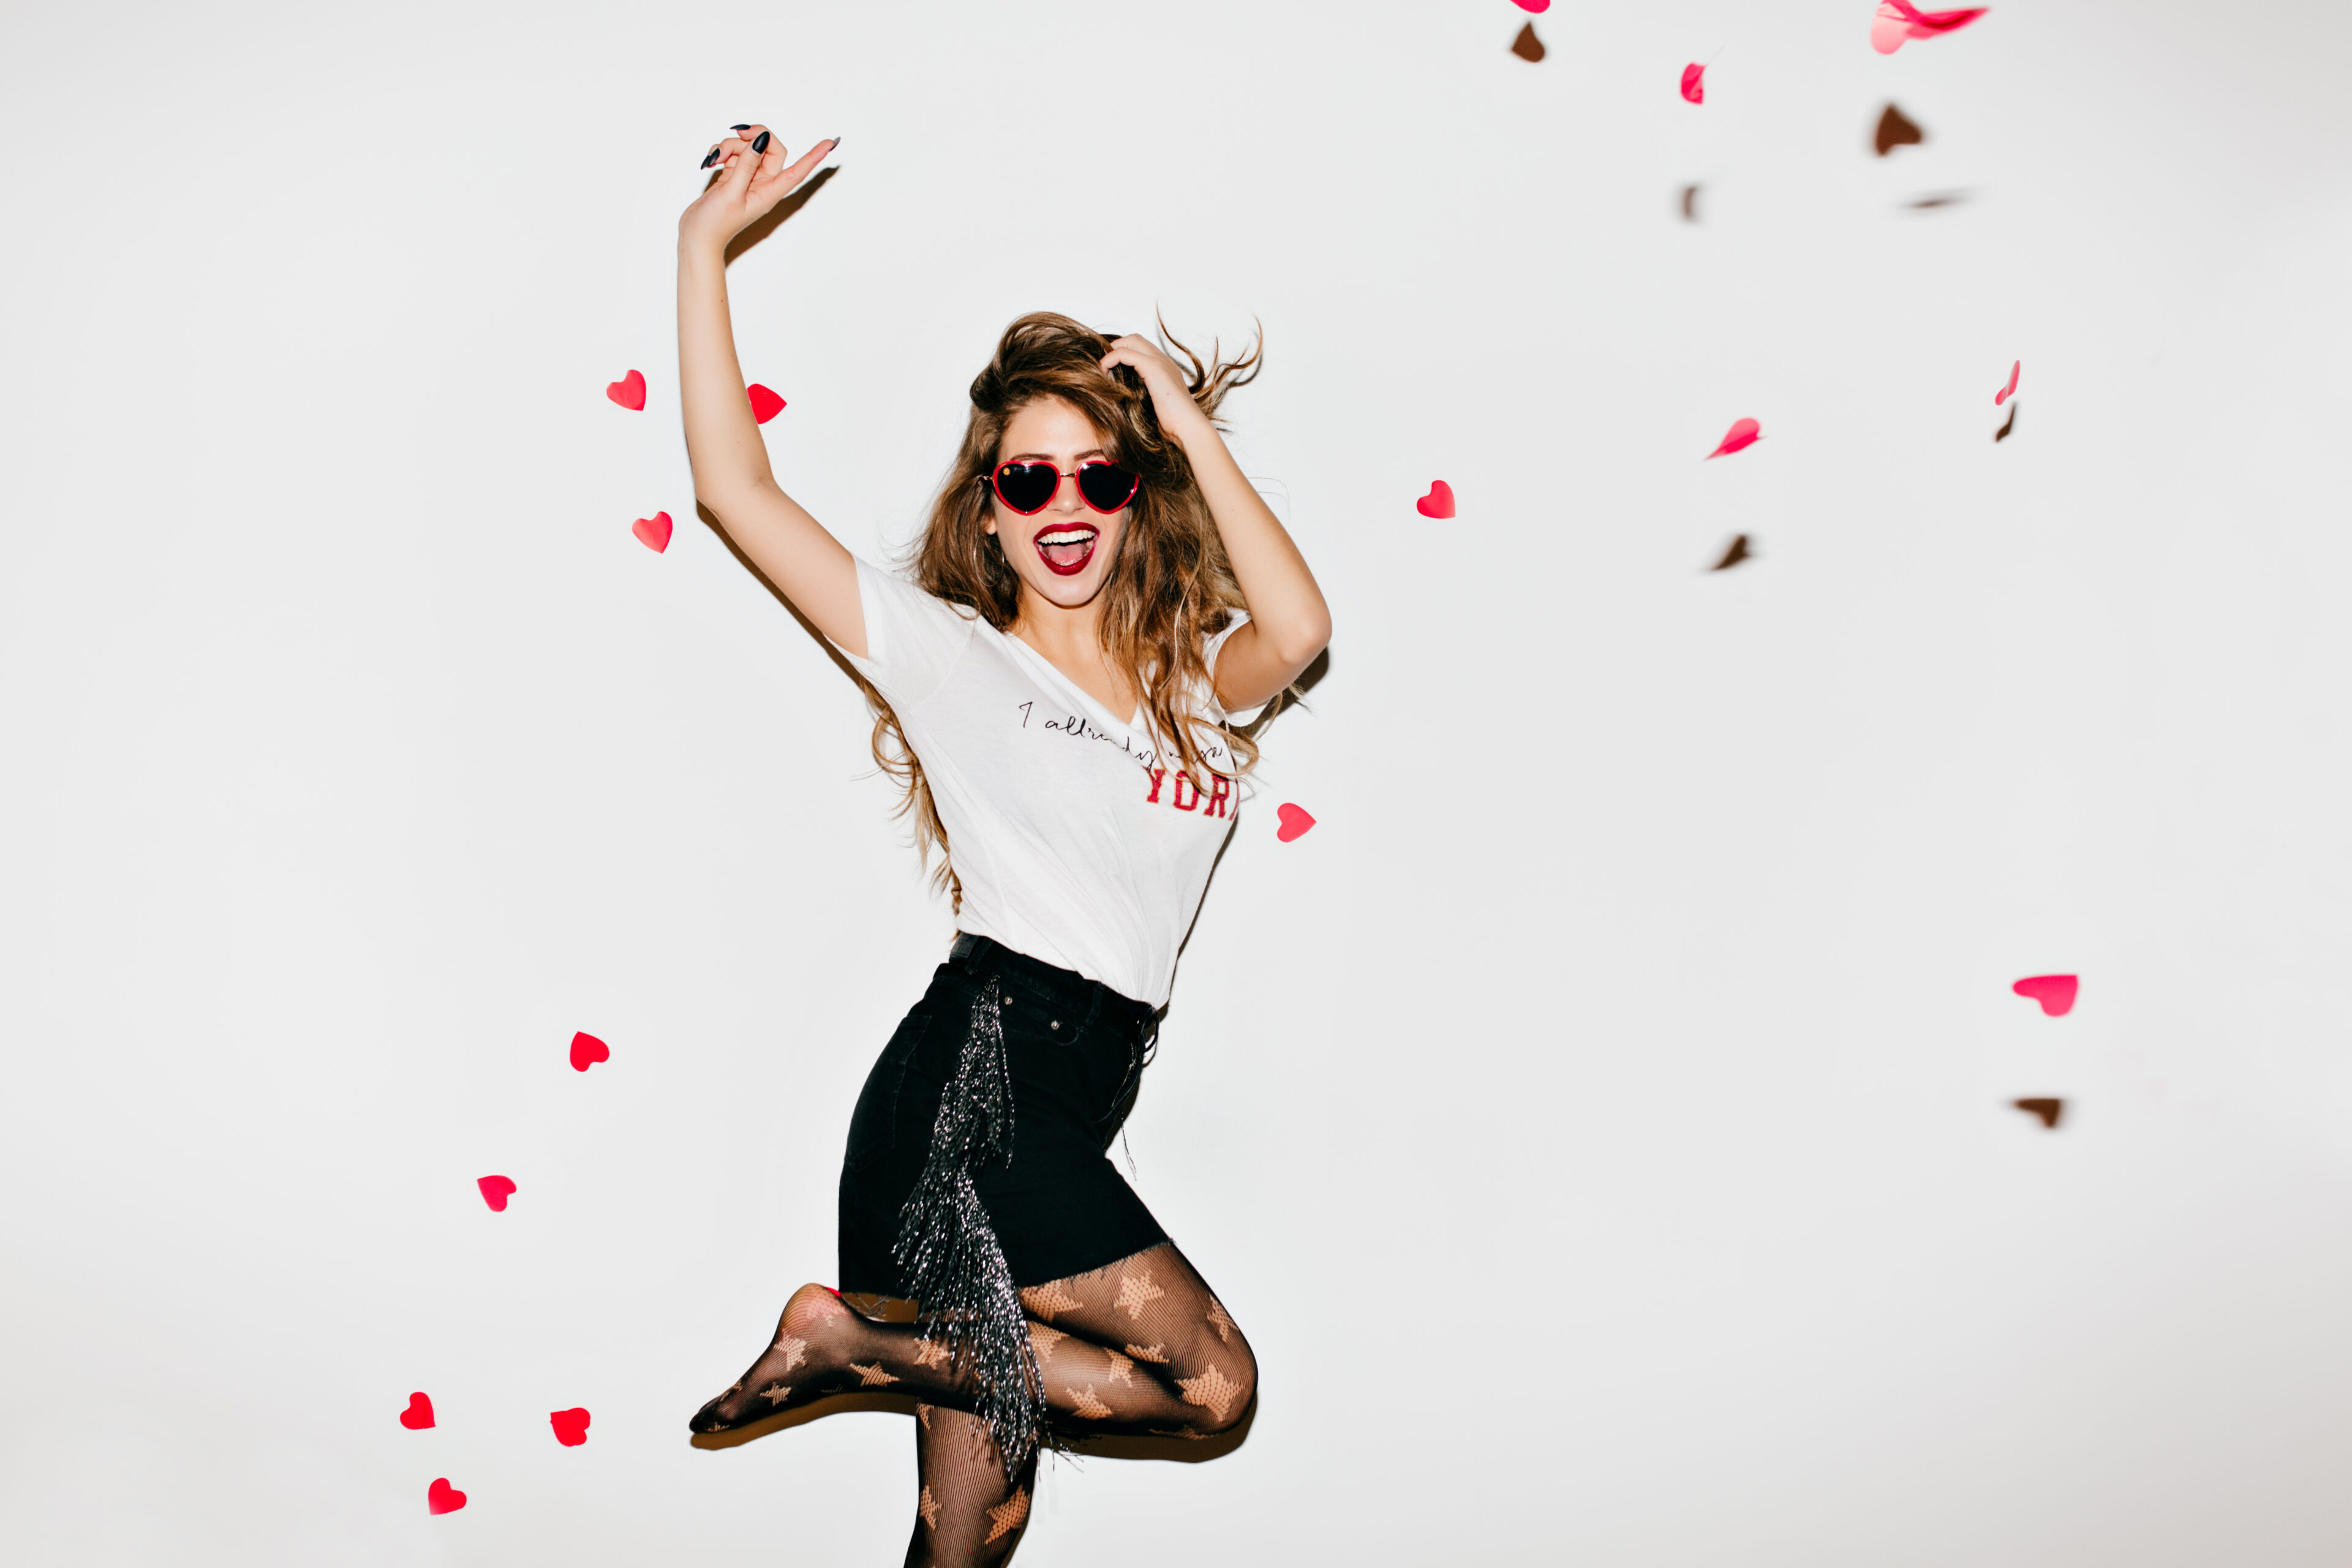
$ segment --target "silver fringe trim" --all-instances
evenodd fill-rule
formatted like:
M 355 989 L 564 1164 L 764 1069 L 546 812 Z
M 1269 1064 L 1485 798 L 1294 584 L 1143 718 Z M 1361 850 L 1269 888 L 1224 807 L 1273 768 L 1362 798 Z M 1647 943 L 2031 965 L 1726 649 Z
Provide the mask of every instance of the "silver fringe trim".
M 947 1348 L 952 1366 L 971 1374 L 975 1414 L 991 1427 L 1008 1473 L 1017 1474 L 1043 1442 L 1050 1442 L 1042 1376 L 1019 1298 L 996 1235 L 976 1192 L 971 1173 L 988 1156 L 1012 1159 L 1013 1107 L 1009 1065 L 1003 1042 L 1000 985 L 992 976 L 973 1003 L 970 1027 L 952 1078 L 941 1097 L 926 1163 L 902 1210 L 894 1258 L 918 1306 L 922 1340 Z

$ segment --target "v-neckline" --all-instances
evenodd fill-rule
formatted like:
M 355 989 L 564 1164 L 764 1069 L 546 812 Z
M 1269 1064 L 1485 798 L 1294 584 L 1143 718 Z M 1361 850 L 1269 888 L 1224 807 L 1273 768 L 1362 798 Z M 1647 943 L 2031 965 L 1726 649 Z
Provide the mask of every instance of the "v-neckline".
M 1140 721 L 1144 716 L 1144 709 L 1139 704 L 1133 718 L 1124 721 L 1118 720 L 1109 709 L 1063 671 L 1039 650 L 1010 630 L 997 634 L 1046 674 L 1069 695 L 1081 701 L 1100 720 L 1141 740 L 1149 740 Z

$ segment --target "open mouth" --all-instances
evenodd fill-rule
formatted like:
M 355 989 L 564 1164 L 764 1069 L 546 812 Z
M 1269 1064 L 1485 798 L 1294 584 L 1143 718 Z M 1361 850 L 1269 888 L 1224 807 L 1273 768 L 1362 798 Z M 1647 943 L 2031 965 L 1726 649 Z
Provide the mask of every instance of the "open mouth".
M 1092 526 L 1082 524 L 1056 524 L 1041 531 L 1034 536 L 1033 542 L 1048 569 L 1061 575 L 1072 575 L 1083 571 L 1091 558 L 1099 532 Z

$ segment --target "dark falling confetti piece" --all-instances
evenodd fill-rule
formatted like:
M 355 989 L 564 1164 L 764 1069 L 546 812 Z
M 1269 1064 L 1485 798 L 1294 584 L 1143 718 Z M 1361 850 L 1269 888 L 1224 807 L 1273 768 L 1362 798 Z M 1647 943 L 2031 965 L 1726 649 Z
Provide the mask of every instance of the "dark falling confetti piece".
M 1874 132 L 1873 143 L 1876 155 L 1885 157 L 1898 145 L 1925 143 L 1924 131 L 1890 101 L 1885 108 Z
M 1531 63 L 1542 61 L 1547 52 L 1531 22 L 1525 25 L 1515 38 L 1509 52 Z
M 2018 402 L 2012 401 L 2010 405 L 2009 416 L 2001 427 L 1995 432 L 1993 438 L 1996 443 L 2003 440 L 2011 435 L 2016 423 L 2018 407 Z
M 1719 561 L 1708 569 L 1711 573 L 1727 570 L 1744 562 L 1756 558 L 1755 553 L 1751 549 L 1748 536 L 1742 532 L 1734 538 Z
M 1969 199 L 1968 192 L 1961 191 L 1931 194 L 1913 200 L 1906 205 L 1910 210 L 1927 211 L 1962 205 Z
M 2021 1098 L 2012 1102 L 2015 1108 L 2039 1118 L 2046 1130 L 2055 1130 L 2058 1126 L 2063 1111 L 2064 1101 L 2058 1098 Z
M 1696 201 L 1701 187 L 1695 184 L 1685 186 L 1681 193 L 1680 203 L 1682 217 L 1687 222 L 1696 222 Z

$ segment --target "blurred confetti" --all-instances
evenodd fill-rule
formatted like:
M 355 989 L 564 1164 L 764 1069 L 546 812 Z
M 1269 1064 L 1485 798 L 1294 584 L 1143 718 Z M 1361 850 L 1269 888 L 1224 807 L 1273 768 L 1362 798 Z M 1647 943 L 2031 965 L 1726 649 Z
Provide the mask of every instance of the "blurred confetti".
M 1964 27 L 1986 14 L 1987 7 L 1922 12 L 1904 0 L 1885 0 L 1874 15 L 1870 35 L 1872 47 L 1879 53 L 1892 55 L 1909 40 L 1937 37 Z
M 1898 145 L 1924 143 L 1924 131 L 1902 112 L 1891 100 L 1885 106 L 1874 131 L 1873 144 L 1877 156 L 1885 157 Z
M 1704 74 L 1707 67 L 1698 63 L 1692 63 L 1685 66 L 1681 75 L 1680 92 L 1685 100 L 1694 104 L 1703 104 L 1705 100 Z
M 2046 974 L 2021 979 L 2012 984 L 2012 993 L 2036 1002 L 2045 1016 L 2055 1017 L 2066 1015 L 2074 1005 L 2079 992 L 2079 978 L 2074 974 Z
M 2012 1102 L 2014 1107 L 2039 1119 L 2046 1130 L 2056 1130 L 2063 1114 L 2064 1101 L 2058 1098 L 2021 1098 Z
M 1542 61 L 1547 51 L 1535 31 L 1531 22 L 1523 26 L 1510 47 L 1510 53 L 1531 63 Z
M 1760 425 L 1755 419 L 1743 417 L 1734 422 L 1722 439 L 1717 447 L 1707 455 L 1708 459 L 1741 451 L 1760 438 Z
M 1727 570 L 1742 563 L 1755 558 L 1755 552 L 1751 548 L 1748 535 L 1741 532 L 1733 539 L 1719 561 L 1708 568 L 1708 572 L 1720 572 Z

